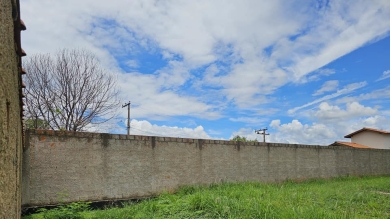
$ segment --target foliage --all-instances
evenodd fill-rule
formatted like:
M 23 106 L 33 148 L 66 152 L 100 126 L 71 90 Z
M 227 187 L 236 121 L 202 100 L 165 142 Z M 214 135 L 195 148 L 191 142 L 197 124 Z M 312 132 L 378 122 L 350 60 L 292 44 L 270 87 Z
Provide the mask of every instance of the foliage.
M 37 118 L 33 119 L 35 118 L 32 118 L 25 120 L 25 128 L 28 129 L 50 129 L 50 127 L 47 122 L 46 122 L 42 119 Z
M 26 118 L 34 120 L 36 117 L 43 121 L 51 129 L 63 130 L 81 131 L 89 125 L 105 122 L 113 117 L 119 104 L 115 87 L 116 81 L 114 77 L 100 67 L 97 60 L 94 55 L 84 50 L 71 50 L 63 49 L 53 56 L 49 54 L 39 54 L 31 56 L 29 59 L 23 62 L 24 67 L 28 73 L 24 81 L 26 82 L 26 99 L 27 113 Z
M 37 212 L 40 212 L 44 219 L 82 219 L 84 218 L 82 214 L 80 213 L 89 210 L 89 206 L 90 202 L 76 202 L 69 204 L 65 205 L 61 205 L 53 209 L 48 210 L 44 208 L 41 209 Z
M 267 184 L 254 182 L 214 184 L 207 186 L 187 186 L 179 189 L 174 195 L 166 192 L 155 198 L 142 201 L 138 203 L 130 202 L 122 208 L 114 208 L 82 212 L 81 215 L 85 218 L 93 219 L 104 218 L 178 218 L 286 218 L 290 219 L 313 218 L 389 218 L 390 195 L 390 176 L 384 177 L 345 177 L 328 180 L 324 179 L 311 180 L 298 183 L 289 181 L 283 183 Z M 31 216 L 32 219 L 40 218 L 40 214 Z
M 235 141 L 250 142 L 258 142 L 258 140 L 256 139 L 252 140 L 248 140 L 246 137 L 242 136 L 242 137 L 238 135 L 235 136 L 235 137 L 231 139 L 231 141 Z

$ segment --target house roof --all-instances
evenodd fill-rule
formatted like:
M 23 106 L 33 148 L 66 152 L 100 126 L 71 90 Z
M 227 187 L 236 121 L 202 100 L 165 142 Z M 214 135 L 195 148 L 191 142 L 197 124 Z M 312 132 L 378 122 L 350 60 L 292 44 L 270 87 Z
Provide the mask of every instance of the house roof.
M 344 146 L 356 148 L 360 148 L 371 149 L 371 147 L 355 143 L 349 142 L 345 142 L 337 141 L 328 146 Z
M 347 138 L 351 138 L 352 136 L 364 131 L 370 131 L 379 133 L 384 134 L 390 134 L 390 132 L 382 130 L 375 129 L 371 128 L 367 128 L 365 127 L 359 130 L 349 134 L 343 137 Z

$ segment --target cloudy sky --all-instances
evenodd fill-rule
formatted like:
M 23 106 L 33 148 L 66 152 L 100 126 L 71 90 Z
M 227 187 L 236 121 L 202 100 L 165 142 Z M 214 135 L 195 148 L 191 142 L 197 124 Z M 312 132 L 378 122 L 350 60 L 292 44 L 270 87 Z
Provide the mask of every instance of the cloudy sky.
M 278 0 L 268 1 L 246 0 L 193 0 L 140 0 L 124 1 L 70 0 L 64 1 L 42 0 L 21 0 L 21 15 L 28 28 L 22 35 L 22 45 L 28 55 L 39 53 L 53 53 L 62 48 L 82 48 L 92 51 L 98 58 L 103 66 L 118 77 L 118 87 L 122 102 L 131 101 L 131 134 L 202 138 L 228 139 L 237 134 L 253 139 L 263 139 L 253 130 L 268 127 L 267 141 L 326 145 L 338 140 L 343 140 L 343 136 L 362 127 L 369 127 L 390 130 L 390 0 Z M 120 116 L 108 124 L 99 127 L 99 131 L 115 133 L 126 133 L 127 109 L 118 107 Z

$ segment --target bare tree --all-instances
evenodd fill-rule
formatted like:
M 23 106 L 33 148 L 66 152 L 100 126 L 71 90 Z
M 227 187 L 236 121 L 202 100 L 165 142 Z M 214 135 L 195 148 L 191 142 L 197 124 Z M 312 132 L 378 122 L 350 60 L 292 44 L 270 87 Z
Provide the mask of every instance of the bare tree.
M 112 118 L 119 103 L 115 86 L 116 82 L 114 76 L 101 68 L 95 56 L 84 50 L 72 50 L 62 49 L 54 56 L 47 54 L 41 54 L 33 55 L 30 59 L 23 63 L 27 72 L 25 80 L 27 85 L 26 90 L 27 119 L 38 119 L 42 120 L 52 129 L 62 130 L 83 131 L 89 125 L 102 123 Z

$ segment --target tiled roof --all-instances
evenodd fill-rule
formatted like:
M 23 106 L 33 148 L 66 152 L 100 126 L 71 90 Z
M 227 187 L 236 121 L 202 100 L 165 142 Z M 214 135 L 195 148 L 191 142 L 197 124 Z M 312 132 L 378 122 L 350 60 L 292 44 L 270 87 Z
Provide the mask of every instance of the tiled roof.
M 364 145 L 363 145 L 355 143 L 349 142 L 345 142 L 337 141 L 332 144 L 328 146 L 346 146 L 356 148 L 362 148 L 368 149 L 372 148 Z
M 345 136 L 345 138 L 350 138 L 354 135 L 364 131 L 370 131 L 379 133 L 384 134 L 390 134 L 390 132 L 382 130 L 375 129 L 371 128 L 367 128 L 365 127 L 361 129 Z

